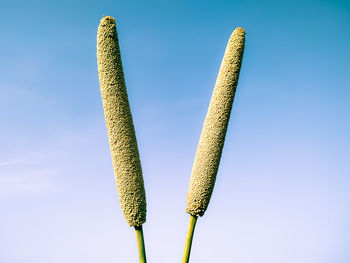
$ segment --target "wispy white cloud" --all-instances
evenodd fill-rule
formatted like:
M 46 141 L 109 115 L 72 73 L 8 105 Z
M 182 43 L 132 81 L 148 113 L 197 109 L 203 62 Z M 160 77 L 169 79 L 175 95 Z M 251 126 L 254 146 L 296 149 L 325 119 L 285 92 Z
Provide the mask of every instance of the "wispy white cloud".
M 92 149 L 97 149 L 105 146 L 106 140 L 95 139 L 106 137 L 104 128 L 97 130 L 93 119 L 89 122 L 78 126 L 80 127 L 66 127 L 57 135 L 52 135 L 42 140 L 36 136 L 28 140 L 26 144 L 18 143 L 13 144 L 9 153 L 0 149 L 0 156 L 2 160 L 0 162 L 0 198 L 13 197 L 52 193 L 59 190 L 60 187 L 67 187 L 67 183 L 71 184 L 78 181 L 82 174 L 87 172 L 85 167 L 90 158 L 97 158 L 89 153 Z M 107 151 L 105 156 L 109 156 Z
M 46 153 L 44 149 L 41 153 L 42 158 L 39 158 L 38 154 L 29 155 L 29 154 L 23 156 L 16 159 L 10 159 L 0 162 L 0 198 L 15 196 L 19 196 L 37 194 L 50 192 L 54 190 L 54 178 L 57 172 L 55 168 L 48 166 L 47 161 L 44 157 Z
M 8 197 L 12 195 L 20 195 L 37 194 L 50 192 L 54 190 L 54 185 L 51 177 L 52 171 L 48 170 L 34 170 L 22 175 L 13 175 L 9 174 L 0 176 L 0 197 Z

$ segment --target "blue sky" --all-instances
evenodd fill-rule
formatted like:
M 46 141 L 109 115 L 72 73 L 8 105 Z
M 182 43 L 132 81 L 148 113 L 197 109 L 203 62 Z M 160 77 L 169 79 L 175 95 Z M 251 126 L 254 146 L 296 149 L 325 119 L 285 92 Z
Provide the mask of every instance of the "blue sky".
M 205 216 L 199 219 L 194 239 L 191 262 L 290 263 L 345 263 L 350 261 L 350 206 L 349 156 L 350 152 L 350 75 L 350 4 L 345 1 L 74 1 L 1 1 L 0 13 L 0 110 L 1 114 L 0 181 L 0 263 L 138 262 L 134 231 L 127 224 L 120 210 L 115 186 L 99 89 L 96 60 L 96 36 L 99 20 L 105 15 L 116 17 L 126 82 L 136 130 L 144 175 L 148 207 L 147 221 L 144 227 L 148 262 L 177 262 L 181 260 L 188 221 L 185 211 L 186 194 L 194 155 L 211 94 L 228 38 L 237 26 L 245 27 L 247 33 L 245 55 L 218 176 L 211 202 Z

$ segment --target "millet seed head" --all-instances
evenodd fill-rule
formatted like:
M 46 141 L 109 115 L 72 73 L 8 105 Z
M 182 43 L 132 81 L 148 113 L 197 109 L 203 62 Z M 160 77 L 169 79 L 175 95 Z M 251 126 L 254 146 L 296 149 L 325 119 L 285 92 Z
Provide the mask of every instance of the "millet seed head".
M 146 201 L 144 185 L 141 166 L 135 132 L 126 89 L 120 53 L 117 33 L 115 19 L 109 16 L 103 17 L 98 28 L 97 39 L 97 53 L 98 71 L 100 87 L 109 142 L 120 204 L 125 217 L 130 226 L 141 226 L 146 220 Z
M 245 32 L 243 28 L 236 28 L 233 32 L 227 45 L 215 85 L 206 117 L 203 127 L 193 165 L 187 198 L 186 212 L 194 216 L 201 216 L 205 213 L 211 197 L 215 182 L 224 143 L 227 128 L 239 76 L 243 55 L 245 40 Z

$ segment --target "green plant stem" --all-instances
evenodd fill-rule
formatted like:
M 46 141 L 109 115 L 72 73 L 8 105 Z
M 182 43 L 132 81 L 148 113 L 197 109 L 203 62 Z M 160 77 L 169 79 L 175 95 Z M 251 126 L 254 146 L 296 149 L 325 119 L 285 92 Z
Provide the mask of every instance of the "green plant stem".
M 136 235 L 137 239 L 138 250 L 139 254 L 139 262 L 142 263 L 147 263 L 146 256 L 145 245 L 144 241 L 142 225 L 140 226 L 135 226 Z
M 184 253 L 182 263 L 188 263 L 189 261 L 190 256 L 191 248 L 193 237 L 194 232 L 197 219 L 197 217 L 192 215 L 191 215 L 189 223 L 189 225 L 186 240 Z

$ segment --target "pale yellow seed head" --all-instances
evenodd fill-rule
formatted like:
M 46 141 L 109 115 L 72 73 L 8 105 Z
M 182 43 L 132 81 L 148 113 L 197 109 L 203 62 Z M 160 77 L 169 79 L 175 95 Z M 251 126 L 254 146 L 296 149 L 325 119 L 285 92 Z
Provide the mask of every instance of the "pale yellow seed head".
M 227 128 L 239 75 L 243 55 L 245 39 L 245 32 L 243 28 L 236 28 L 232 34 L 227 45 L 216 82 L 200 138 L 194 162 L 187 197 L 187 201 L 186 212 L 194 216 L 202 216 L 206 210 L 210 200 L 215 182 L 225 138 Z
M 128 100 L 123 71 L 116 28 L 115 19 L 106 15 L 101 21 L 98 29 L 97 40 L 97 52 L 98 72 L 102 99 L 109 142 L 120 204 L 123 212 L 127 221 L 130 226 L 140 226 L 146 221 L 146 202 L 144 184 L 141 166 L 134 127 Z

